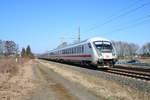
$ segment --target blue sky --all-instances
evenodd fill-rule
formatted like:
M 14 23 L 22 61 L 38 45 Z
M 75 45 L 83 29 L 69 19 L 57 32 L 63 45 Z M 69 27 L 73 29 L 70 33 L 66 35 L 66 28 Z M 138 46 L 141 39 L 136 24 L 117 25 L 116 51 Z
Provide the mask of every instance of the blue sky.
M 150 4 L 147 5 L 137 10 L 130 13 L 128 11 L 136 8 L 146 3 L 150 2 L 149 0 L 0 0 L 0 40 L 12 40 L 19 44 L 20 48 L 27 46 L 29 43 L 34 53 L 41 53 L 49 50 L 54 48 L 63 41 L 71 42 L 76 40 L 70 38 L 77 38 L 77 30 L 80 25 L 81 31 L 81 38 L 82 40 L 93 37 L 103 37 L 111 40 L 120 41 L 132 42 L 141 45 L 145 43 L 150 42 Z M 113 20 L 106 24 L 102 24 L 110 20 Z M 116 17 L 125 13 L 127 13 L 120 17 Z M 118 29 L 123 29 L 119 31 Z M 62 40 L 62 36 L 64 39 Z

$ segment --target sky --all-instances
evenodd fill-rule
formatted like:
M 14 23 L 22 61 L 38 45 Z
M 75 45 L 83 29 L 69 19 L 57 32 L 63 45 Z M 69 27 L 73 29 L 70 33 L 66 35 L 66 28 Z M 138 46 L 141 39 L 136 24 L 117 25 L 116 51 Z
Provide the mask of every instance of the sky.
M 141 46 L 150 41 L 150 0 L 0 0 L 0 40 L 13 40 L 19 45 L 20 49 L 29 45 L 34 53 L 43 53 L 50 50 L 55 48 L 62 42 L 68 42 L 70 43 L 76 40 L 78 35 L 78 27 L 80 27 L 81 40 L 83 40 L 94 37 L 101 37 L 106 38 L 110 40 L 117 41 L 122 41 L 134 43 L 138 44 Z

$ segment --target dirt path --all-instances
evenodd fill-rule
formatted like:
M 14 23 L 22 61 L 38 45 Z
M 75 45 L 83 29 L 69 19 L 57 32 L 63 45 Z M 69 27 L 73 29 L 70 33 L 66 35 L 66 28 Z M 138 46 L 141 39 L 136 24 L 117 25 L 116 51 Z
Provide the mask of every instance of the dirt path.
M 41 64 L 40 64 L 35 68 L 38 68 L 42 75 L 44 76 L 45 80 L 47 80 L 50 90 L 54 92 L 55 93 L 55 97 L 59 98 L 57 99 L 60 100 L 99 100 L 101 99 L 96 96 L 90 93 L 83 88 L 81 87 L 79 87 L 69 81 L 66 80 L 62 77 L 56 73 L 51 69 L 48 68 L 48 67 Z
M 35 60 L 32 60 L 21 66 L 18 66 L 19 70 L 20 71 L 8 80 L 0 83 L 0 100 L 100 100 L 98 97 L 90 93 L 84 89 L 77 86 L 69 81 L 66 80 L 56 73 L 51 69 Z

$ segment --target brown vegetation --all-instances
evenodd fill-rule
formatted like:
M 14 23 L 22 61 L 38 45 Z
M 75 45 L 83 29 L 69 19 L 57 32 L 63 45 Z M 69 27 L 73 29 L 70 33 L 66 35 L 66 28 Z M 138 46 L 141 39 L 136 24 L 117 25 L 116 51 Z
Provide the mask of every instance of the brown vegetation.
M 20 64 L 24 63 L 28 61 L 29 61 L 29 59 L 21 58 L 17 59 L 17 63 L 16 61 L 16 58 L 1 58 L 0 61 L 0 74 L 6 74 L 7 73 L 12 74 L 17 72 L 17 65 Z
M 86 88 L 91 92 L 102 98 L 104 99 L 102 100 L 150 100 L 150 94 L 142 92 L 129 88 L 125 86 L 122 86 L 110 81 L 100 78 L 95 77 L 90 75 L 81 73 L 77 71 L 73 70 L 70 68 L 65 67 L 61 65 L 56 65 L 43 61 L 38 61 L 42 64 L 49 67 L 51 69 L 55 72 L 57 73 L 66 79 L 71 81 L 75 83 L 79 86 L 81 85 L 82 86 Z
M 2 58 L 4 59 L 0 59 L 0 72 L 1 74 L 8 73 L 15 73 L 17 71 L 15 59 L 5 58 L 6 59 Z

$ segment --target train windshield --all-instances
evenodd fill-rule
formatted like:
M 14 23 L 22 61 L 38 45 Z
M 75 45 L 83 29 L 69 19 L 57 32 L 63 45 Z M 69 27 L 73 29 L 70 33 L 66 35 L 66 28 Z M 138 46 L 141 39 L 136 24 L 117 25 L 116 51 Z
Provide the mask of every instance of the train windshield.
M 97 41 L 93 43 L 95 44 L 95 46 L 98 50 L 105 51 L 112 51 L 113 48 L 111 42 L 107 41 Z

